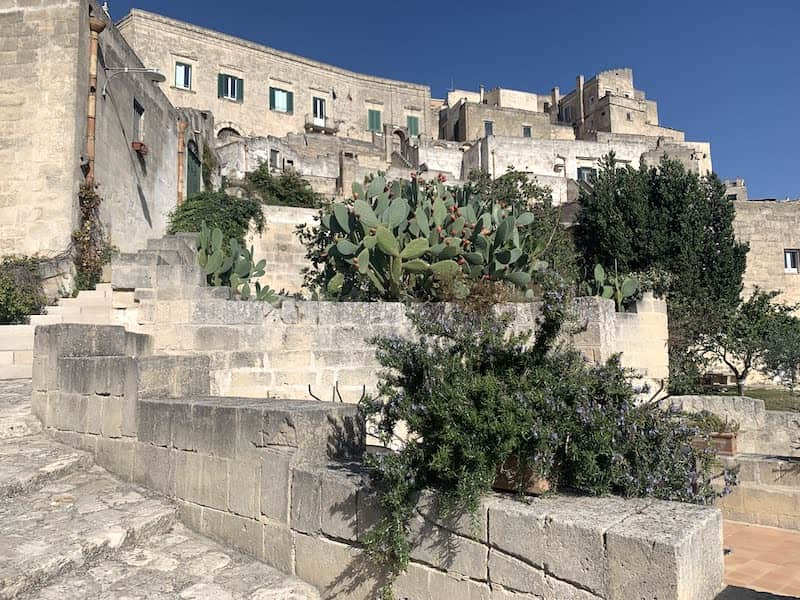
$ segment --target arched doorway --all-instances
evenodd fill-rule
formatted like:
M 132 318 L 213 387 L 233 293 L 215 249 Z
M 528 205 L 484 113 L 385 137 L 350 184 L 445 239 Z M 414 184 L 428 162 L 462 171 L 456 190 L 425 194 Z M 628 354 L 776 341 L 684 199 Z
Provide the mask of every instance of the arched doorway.
M 234 128 L 229 126 L 224 126 L 226 127 L 221 128 L 217 134 L 217 139 L 224 140 L 232 136 L 236 136 L 241 137 L 240 133 Z

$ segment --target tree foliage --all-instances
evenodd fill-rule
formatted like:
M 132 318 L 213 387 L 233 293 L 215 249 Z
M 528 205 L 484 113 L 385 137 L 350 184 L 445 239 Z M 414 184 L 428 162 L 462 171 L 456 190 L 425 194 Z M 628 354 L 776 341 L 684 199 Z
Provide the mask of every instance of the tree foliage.
M 223 244 L 228 245 L 230 240 L 234 239 L 240 244 L 244 244 L 244 239 L 251 225 L 259 232 L 263 231 L 264 219 L 260 202 L 250 198 L 237 198 L 221 192 L 204 191 L 187 199 L 173 211 L 169 214 L 169 224 L 168 233 L 172 234 L 180 232 L 200 232 L 204 221 L 210 229 L 219 228 L 223 234 Z
M 581 211 L 576 229 L 576 241 L 586 265 L 618 263 L 619 272 L 647 271 L 657 267 L 673 275 L 669 293 L 686 301 L 704 303 L 721 301 L 730 305 L 736 304 L 741 293 L 747 246 L 735 240 L 733 226 L 734 204 L 726 198 L 724 186 L 716 176 L 702 178 L 686 170 L 680 162 L 664 158 L 658 167 L 635 169 L 629 166 L 620 168 L 612 153 L 603 159 L 600 170 L 591 191 L 582 190 L 580 197 Z
M 664 158 L 658 166 L 636 170 L 629 166 L 620 167 L 612 153 L 603 159 L 599 173 L 591 189 L 580 191 L 581 212 L 575 234 L 585 270 L 596 264 L 618 264 L 620 272 L 660 273 L 654 286 L 668 298 L 670 333 L 670 391 L 677 393 L 692 391 L 702 367 L 701 358 L 692 348 L 699 336 L 713 335 L 723 329 L 730 313 L 739 305 L 748 246 L 735 240 L 733 227 L 734 205 L 726 196 L 724 186 L 715 175 L 703 178 L 686 170 L 680 162 Z
M 289 169 L 277 175 L 271 174 L 269 164 L 264 162 L 254 171 L 247 173 L 244 180 L 244 187 L 248 194 L 261 200 L 264 204 L 269 205 L 310 208 L 315 208 L 321 205 L 321 196 L 314 192 L 310 184 L 299 175 L 295 170 Z
M 714 320 L 717 324 L 716 328 L 701 334 L 697 340 L 697 345 L 701 352 L 725 364 L 737 379 L 738 394 L 742 394 L 746 377 L 753 368 L 762 367 L 765 357 L 770 356 L 777 367 L 785 363 L 779 358 L 781 350 L 769 352 L 770 348 L 775 348 L 774 335 L 780 331 L 786 331 L 785 325 L 795 307 L 771 302 L 779 292 L 767 292 L 756 289 L 748 299 L 740 303 L 734 308 L 719 315 Z

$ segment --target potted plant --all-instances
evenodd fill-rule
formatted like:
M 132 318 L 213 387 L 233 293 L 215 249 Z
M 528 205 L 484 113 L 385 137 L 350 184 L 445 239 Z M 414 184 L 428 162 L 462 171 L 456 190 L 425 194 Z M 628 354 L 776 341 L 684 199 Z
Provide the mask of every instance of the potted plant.
M 495 491 L 508 492 L 520 492 L 531 495 L 540 495 L 550 491 L 551 487 L 550 480 L 534 470 L 530 464 L 521 464 L 517 456 L 512 454 L 498 469 L 492 487 Z
M 734 456 L 737 452 L 737 446 L 736 442 L 739 424 L 705 410 L 688 415 L 690 421 L 702 431 L 701 435 L 696 436 L 692 445 L 700 449 L 712 447 L 722 456 Z

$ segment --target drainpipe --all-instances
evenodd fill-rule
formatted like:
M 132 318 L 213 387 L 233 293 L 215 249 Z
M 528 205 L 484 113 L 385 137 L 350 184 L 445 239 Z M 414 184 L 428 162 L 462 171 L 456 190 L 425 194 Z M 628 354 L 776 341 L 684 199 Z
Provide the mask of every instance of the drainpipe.
M 180 206 L 183 202 L 185 155 L 185 134 L 188 124 L 186 121 L 180 120 L 178 122 L 178 129 L 177 178 L 177 205 Z
M 90 188 L 94 186 L 95 146 L 96 128 L 96 108 L 97 74 L 98 40 L 99 33 L 105 29 L 106 25 L 104 21 L 94 16 L 90 15 L 89 19 L 90 35 L 89 85 L 87 115 L 87 135 L 86 146 L 88 167 L 85 179 L 87 184 Z

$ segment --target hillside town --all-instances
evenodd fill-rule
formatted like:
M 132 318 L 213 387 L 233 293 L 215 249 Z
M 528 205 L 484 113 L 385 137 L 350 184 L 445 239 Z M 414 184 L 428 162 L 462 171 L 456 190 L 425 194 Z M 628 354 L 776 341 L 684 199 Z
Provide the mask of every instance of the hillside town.
M 711 140 L 695 140 L 659 119 L 659 102 L 637 87 L 629 66 L 576 75 L 573 90 L 534 81 L 538 91 L 503 88 L 451 89 L 438 99 L 428 84 L 359 73 L 135 7 L 117 22 L 94 0 L 10 0 L 0 10 L 0 261 L 0 598 L 448 599 L 463 596 L 490 600 L 769 599 L 800 597 L 800 238 L 800 201 L 749 197 L 744 173 L 727 181 L 714 174 Z

